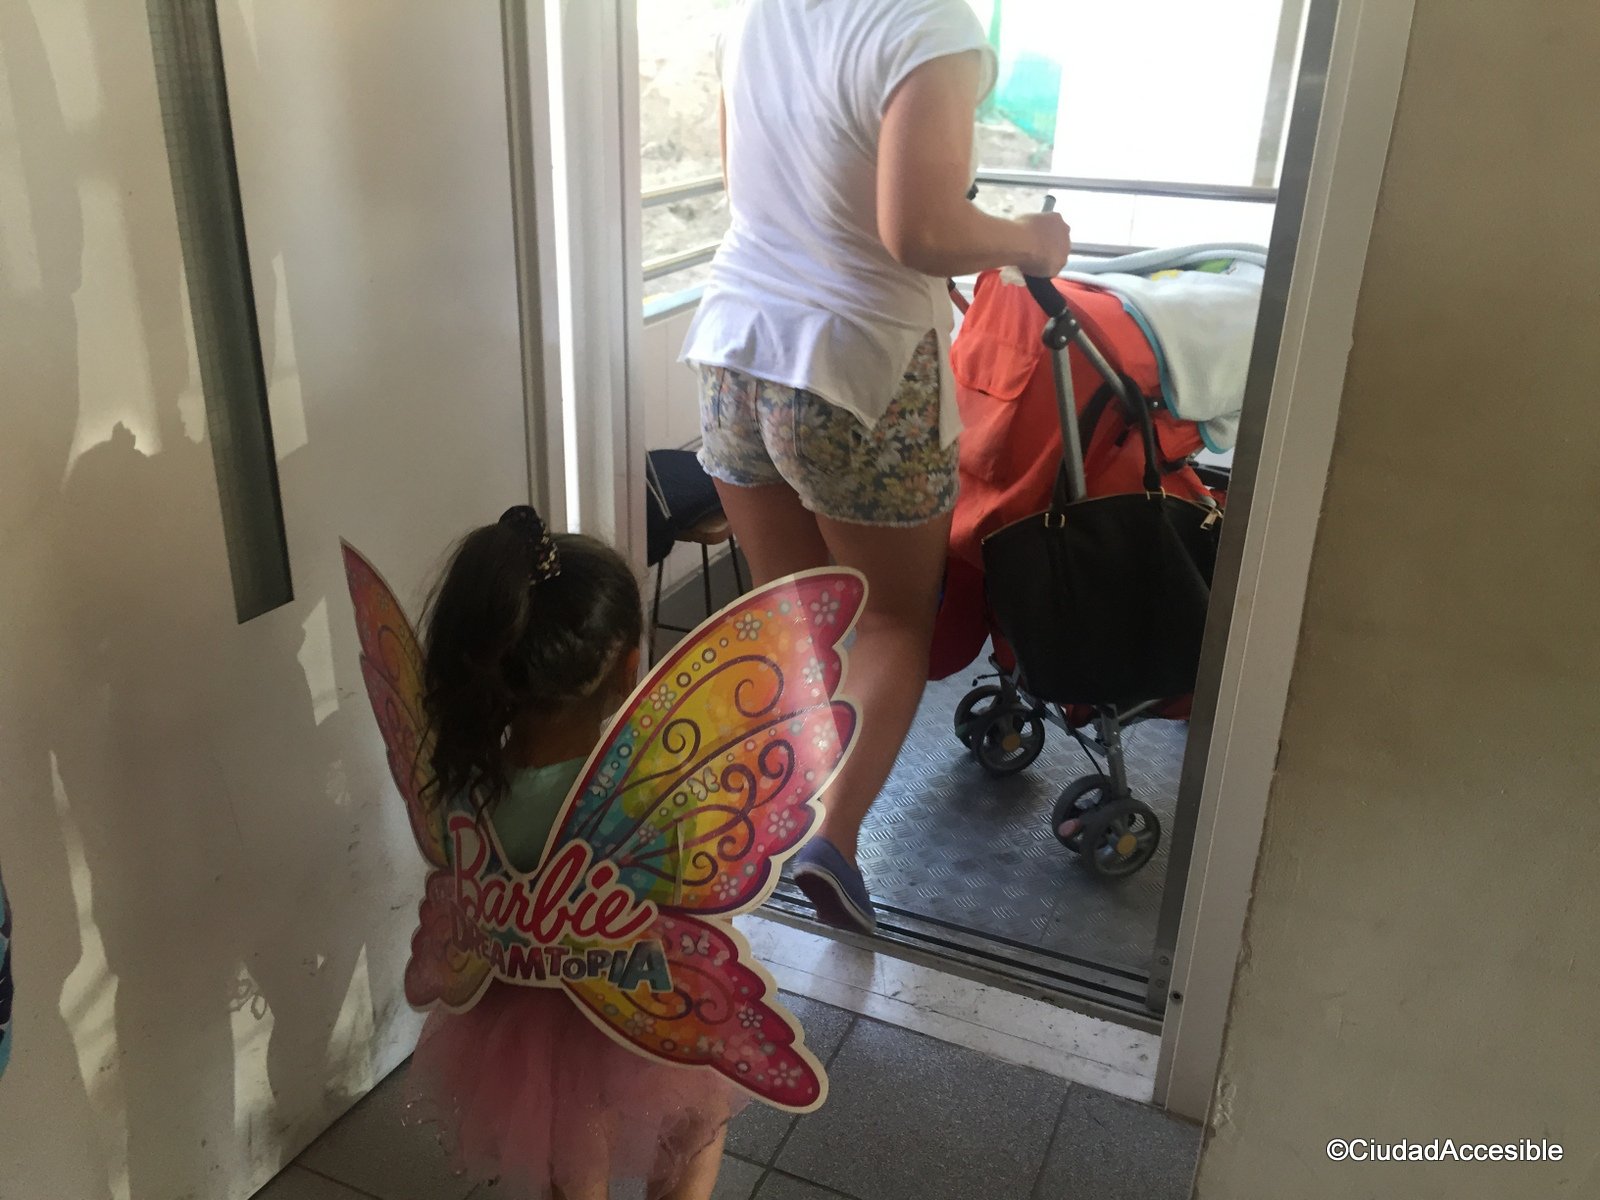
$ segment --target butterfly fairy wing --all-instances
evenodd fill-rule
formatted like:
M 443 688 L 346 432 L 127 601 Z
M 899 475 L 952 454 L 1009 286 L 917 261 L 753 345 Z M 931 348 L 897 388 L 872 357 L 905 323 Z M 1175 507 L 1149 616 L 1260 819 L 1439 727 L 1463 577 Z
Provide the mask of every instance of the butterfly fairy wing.
M 801 1027 L 773 1000 L 777 990 L 737 931 L 721 921 L 703 920 L 689 914 L 663 912 L 631 945 L 652 961 L 659 946 L 662 962 L 620 961 L 610 974 L 565 985 L 582 1010 L 603 1031 L 624 1046 L 663 1062 L 711 1069 L 760 1100 L 791 1112 L 810 1112 L 821 1106 L 827 1094 L 826 1073 L 804 1042 Z M 578 943 L 572 952 L 584 953 L 588 946 Z M 651 971 L 665 972 L 652 980 Z
M 809 834 L 821 808 L 818 799 L 855 739 L 856 713 L 837 696 L 845 673 L 843 646 L 865 602 L 866 582 L 855 572 L 827 570 L 786 579 L 742 599 L 703 625 L 641 685 L 590 762 L 569 800 L 546 855 L 580 843 L 636 897 L 657 910 L 622 955 L 616 943 L 573 943 L 583 967 L 563 984 L 588 1017 L 620 1043 L 656 1060 L 711 1069 L 768 1103 L 795 1112 L 813 1111 L 826 1097 L 826 1076 L 795 1022 L 776 1001 L 771 981 L 724 918 L 757 906 L 776 881 L 778 867 Z
M 430 865 L 442 869 L 448 865 L 444 810 L 432 784 L 431 739 L 423 707 L 423 659 L 418 639 L 391 588 L 365 558 L 349 544 L 341 542 L 345 570 L 356 619 L 362 673 L 371 705 L 385 744 L 390 771 L 404 801 L 417 844 Z
M 493 941 L 481 935 L 473 921 L 463 919 L 463 887 L 481 889 L 514 880 L 517 873 L 510 868 L 490 826 L 484 822 L 467 796 L 442 806 L 442 819 L 454 853 L 463 856 L 463 862 L 429 872 L 404 977 L 404 988 L 408 1003 L 420 1010 L 440 1006 L 456 1012 L 468 1010 L 479 999 L 495 974 L 491 953 Z M 506 933 L 496 932 L 504 950 L 510 945 Z M 526 938 L 513 939 L 526 945 Z
M 675 911 L 731 915 L 755 907 L 775 885 L 780 863 L 802 843 L 821 811 L 816 799 L 841 764 L 856 734 L 856 711 L 837 697 L 845 669 L 843 645 L 865 602 L 866 580 L 853 570 L 827 569 L 790 577 L 742 598 L 708 621 L 650 673 L 609 731 L 570 796 L 546 854 L 576 840 L 590 845 L 595 862 L 612 862 L 636 897 Z
M 392 590 L 368 561 L 350 545 L 342 543 L 345 570 L 356 617 L 362 674 L 385 746 L 390 770 L 404 802 L 416 843 L 430 866 L 404 981 L 407 1002 L 420 1009 L 441 1005 L 455 1010 L 469 1007 L 487 986 L 492 966 L 475 940 L 463 941 L 455 913 L 455 882 L 450 869 L 450 820 L 473 820 L 469 806 L 459 805 L 455 814 L 435 787 L 431 766 L 431 737 L 423 708 L 423 661 L 419 641 Z

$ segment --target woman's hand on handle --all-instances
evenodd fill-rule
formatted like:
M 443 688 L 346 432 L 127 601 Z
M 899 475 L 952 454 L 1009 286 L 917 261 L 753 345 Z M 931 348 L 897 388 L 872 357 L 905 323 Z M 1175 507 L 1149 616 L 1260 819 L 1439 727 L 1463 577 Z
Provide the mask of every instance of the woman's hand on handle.
M 1026 275 L 1052 279 L 1063 270 L 1069 258 L 1072 246 L 1070 228 L 1061 216 L 1054 212 L 1043 212 L 1018 218 L 1018 223 L 1024 227 L 1032 247 L 1015 265 Z
M 1071 236 L 1059 215 L 1034 214 L 1015 220 L 988 215 L 969 201 L 974 123 L 982 77 L 982 59 L 975 51 L 935 59 L 915 69 L 889 98 L 884 111 L 878 147 L 877 192 L 878 234 L 891 255 L 904 266 L 937 277 L 963 276 L 991 268 L 1015 266 L 1044 275 L 1056 275 L 1066 261 Z

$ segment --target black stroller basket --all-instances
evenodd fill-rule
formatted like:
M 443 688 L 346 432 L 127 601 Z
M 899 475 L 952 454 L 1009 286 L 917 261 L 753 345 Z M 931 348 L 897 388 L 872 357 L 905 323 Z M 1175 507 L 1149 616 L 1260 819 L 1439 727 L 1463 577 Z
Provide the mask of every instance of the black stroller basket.
M 984 540 L 983 554 L 991 608 L 1019 660 L 1032 694 L 1059 704 L 1128 705 L 1153 697 L 1181 696 L 1193 690 L 1204 630 L 1221 510 L 1162 492 L 1162 463 L 1148 400 L 1109 365 L 1051 282 L 1035 278 L 1028 286 L 1050 317 L 1043 335 L 1051 357 L 1063 444 L 1063 462 L 1051 508 L 1002 529 Z M 1145 457 L 1142 492 L 1088 499 L 1079 422 L 1065 349 L 1073 343 L 1098 372 L 1139 433 Z
M 1062 791 L 1051 816 L 1054 832 L 1096 875 L 1129 876 L 1149 862 L 1160 845 L 1161 827 L 1156 812 L 1130 793 L 1121 738 L 1127 726 L 1150 717 L 1167 700 L 1193 690 L 1222 512 L 1165 494 L 1150 402 L 1117 372 L 1094 344 L 1051 281 L 1030 277 L 1026 284 L 1049 318 L 1043 336 L 1051 357 L 1063 443 L 1063 461 L 1051 508 L 996 532 L 984 541 L 988 603 L 1017 660 L 1011 673 L 996 664 L 996 682 L 973 689 L 956 711 L 956 733 L 991 774 L 1008 775 L 1028 767 L 1042 750 L 1046 723 L 1067 729 L 1104 765 L 1104 770 L 1075 781 Z M 1088 499 L 1082 446 L 1093 430 L 1081 432 L 1067 352 L 1075 344 L 1138 429 L 1145 452 L 1144 492 Z M 1093 708 L 1097 737 L 1080 736 L 1064 710 L 1069 705 Z

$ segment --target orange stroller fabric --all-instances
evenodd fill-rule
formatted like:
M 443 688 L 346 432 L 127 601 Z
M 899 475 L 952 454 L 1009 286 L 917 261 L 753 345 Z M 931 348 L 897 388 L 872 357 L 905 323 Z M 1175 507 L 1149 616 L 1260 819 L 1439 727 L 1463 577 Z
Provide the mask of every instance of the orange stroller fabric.
M 930 667 L 930 679 L 947 678 L 972 664 L 991 635 L 1003 664 L 1010 667 L 1009 652 L 992 628 L 984 596 L 981 543 L 989 533 L 1048 507 L 1063 455 L 1052 366 L 1042 341 L 1045 315 L 1024 287 L 1007 284 L 992 270 L 981 275 L 953 348 L 951 362 L 964 429 L 959 464 L 961 491 L 953 519 L 949 561 Z M 1112 366 L 1149 398 L 1160 395 L 1160 377 L 1156 356 L 1142 330 L 1117 297 L 1082 283 L 1056 280 L 1081 324 Z M 1144 449 L 1136 425 L 1129 424 L 1114 398 L 1093 431 L 1084 457 L 1088 496 L 1137 492 L 1143 489 Z M 1153 417 L 1159 452 L 1166 463 L 1181 464 L 1204 446 L 1197 427 L 1159 407 Z M 1104 381 L 1074 345 L 1068 352 L 1079 414 L 1090 404 Z M 1203 501 L 1212 494 L 1187 465 L 1163 474 L 1163 487 L 1169 494 Z

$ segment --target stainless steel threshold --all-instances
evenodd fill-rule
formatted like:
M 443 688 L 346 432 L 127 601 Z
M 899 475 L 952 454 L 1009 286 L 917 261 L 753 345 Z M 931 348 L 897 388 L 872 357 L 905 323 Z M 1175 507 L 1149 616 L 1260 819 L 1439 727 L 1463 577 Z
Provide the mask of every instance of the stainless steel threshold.
M 893 906 L 878 905 L 878 932 L 870 937 L 843 932 L 816 922 L 812 906 L 792 884 L 784 880 L 761 911 L 762 916 L 868 950 L 928 965 L 974 981 L 1148 1032 L 1160 1032 L 1162 1019 L 1146 1007 L 1149 973 L 1110 967 L 1066 954 L 1042 950 L 1001 937 L 922 916 Z

